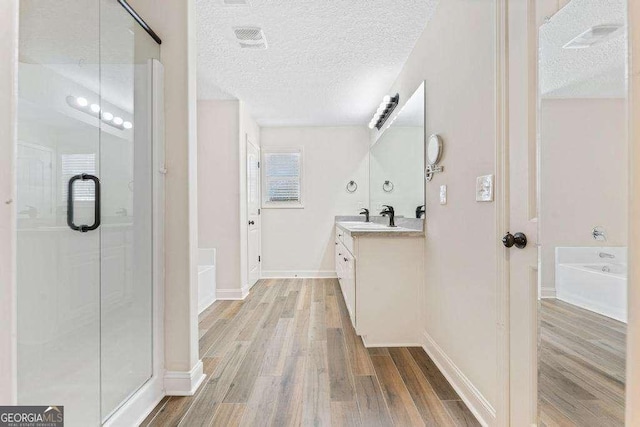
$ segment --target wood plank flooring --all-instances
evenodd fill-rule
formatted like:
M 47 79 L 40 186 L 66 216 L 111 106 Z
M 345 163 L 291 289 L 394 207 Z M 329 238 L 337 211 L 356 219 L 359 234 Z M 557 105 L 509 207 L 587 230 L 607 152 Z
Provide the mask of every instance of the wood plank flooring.
M 626 324 L 563 302 L 559 300 L 545 299 L 540 304 L 539 392 L 538 410 L 541 426 L 577 426 L 581 427 L 596 426 L 624 426 Z
M 479 426 L 478 422 L 424 351 L 420 348 L 390 348 L 366 349 L 352 327 L 337 279 L 277 279 L 258 282 L 244 301 L 218 301 L 200 315 L 200 352 L 208 378 L 193 397 L 165 397 L 144 422 L 143 426 L 377 426 Z

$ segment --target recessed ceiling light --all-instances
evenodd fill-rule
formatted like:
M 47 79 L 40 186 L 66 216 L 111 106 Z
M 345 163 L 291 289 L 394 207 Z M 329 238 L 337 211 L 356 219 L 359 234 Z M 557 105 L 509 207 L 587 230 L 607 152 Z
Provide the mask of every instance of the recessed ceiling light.
M 103 112 L 102 117 L 105 121 L 111 121 L 113 118 L 114 117 L 112 113 L 108 112 Z
M 603 25 L 595 26 L 590 28 L 573 39 L 563 46 L 564 49 L 582 49 L 591 47 L 601 42 L 622 27 L 622 25 L 612 24 L 608 25 Z
M 86 98 L 82 97 L 78 97 L 76 98 L 76 102 L 79 106 L 84 107 L 86 107 L 88 104 L 88 102 Z
M 126 129 L 131 129 L 133 126 L 131 122 L 127 121 L 126 121 L 121 125 Z
M 90 108 L 94 113 L 98 113 L 100 110 L 100 106 L 97 104 L 91 104 Z
M 113 119 L 113 123 L 117 125 L 122 125 L 124 121 L 121 117 L 114 117 Z

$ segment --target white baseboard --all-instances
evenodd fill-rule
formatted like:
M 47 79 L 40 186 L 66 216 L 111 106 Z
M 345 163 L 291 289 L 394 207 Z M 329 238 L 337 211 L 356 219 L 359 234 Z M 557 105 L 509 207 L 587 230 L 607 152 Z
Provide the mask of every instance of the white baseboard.
M 182 371 L 166 371 L 164 378 L 165 394 L 171 396 L 192 396 L 204 380 L 206 376 L 203 371 L 203 364 L 200 359 L 190 372 Z
M 337 273 L 334 271 L 262 271 L 262 278 L 337 278 Z
M 420 344 L 415 342 L 368 342 L 365 336 L 361 336 L 365 348 L 393 347 L 420 347 Z
M 496 425 L 496 412 L 489 402 L 428 334 L 424 331 L 424 339 L 423 348 L 465 403 L 469 409 L 483 426 Z
M 540 298 L 545 299 L 555 299 L 556 297 L 556 288 L 554 287 L 542 287 L 540 290 Z
M 162 378 L 157 376 L 152 378 L 148 381 L 115 412 L 104 424 L 105 427 L 124 427 L 140 425 L 162 399 L 165 396 L 162 384 Z
M 216 289 L 216 300 L 244 300 L 249 293 L 249 288 L 248 286 L 241 289 Z

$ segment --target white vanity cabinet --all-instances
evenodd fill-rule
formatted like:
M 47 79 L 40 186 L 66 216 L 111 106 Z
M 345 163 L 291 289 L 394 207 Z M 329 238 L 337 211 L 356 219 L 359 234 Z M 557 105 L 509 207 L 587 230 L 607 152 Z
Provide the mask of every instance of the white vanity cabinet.
M 352 322 L 355 327 L 356 323 L 355 310 L 355 305 L 356 259 L 349 247 L 353 248 L 353 238 L 346 232 L 340 229 L 336 229 L 335 253 L 336 259 L 336 270 L 344 300 Z
M 420 345 L 419 333 L 420 327 L 418 308 L 424 274 L 424 234 L 418 231 L 396 232 L 377 232 L 349 231 L 347 227 L 341 227 L 338 222 L 335 233 L 335 251 L 336 271 L 344 299 L 353 325 L 367 347 Z

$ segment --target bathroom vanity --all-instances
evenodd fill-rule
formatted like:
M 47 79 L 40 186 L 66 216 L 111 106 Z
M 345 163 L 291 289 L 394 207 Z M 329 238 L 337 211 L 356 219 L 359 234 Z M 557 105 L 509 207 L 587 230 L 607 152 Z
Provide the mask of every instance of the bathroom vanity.
M 418 344 L 419 304 L 421 284 L 424 276 L 423 271 L 424 232 L 422 228 L 390 227 L 382 223 L 358 221 L 342 221 L 337 217 L 335 231 L 335 254 L 336 270 L 342 292 L 353 326 L 367 347 L 394 346 L 409 346 Z

